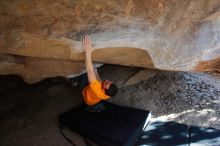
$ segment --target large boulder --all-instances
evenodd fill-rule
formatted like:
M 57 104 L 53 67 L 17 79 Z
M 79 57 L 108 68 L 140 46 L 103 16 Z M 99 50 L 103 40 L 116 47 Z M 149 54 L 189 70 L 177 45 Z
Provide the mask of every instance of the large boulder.
M 84 62 L 84 55 L 81 43 L 82 37 L 86 34 L 91 35 L 95 50 L 93 54 L 93 60 L 98 63 L 116 64 L 164 70 L 185 71 L 213 71 L 220 71 L 220 4 L 219 0 L 129 0 L 35 0 L 24 0 L 14 1 L 0 0 L 0 74 L 17 74 L 22 76 L 26 82 L 33 83 L 52 76 L 74 76 L 82 73 L 85 69 Z

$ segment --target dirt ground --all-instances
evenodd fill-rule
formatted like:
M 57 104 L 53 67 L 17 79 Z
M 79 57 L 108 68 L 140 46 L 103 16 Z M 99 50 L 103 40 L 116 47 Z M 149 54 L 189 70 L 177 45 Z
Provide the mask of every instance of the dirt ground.
M 103 79 L 107 78 L 114 81 L 120 88 L 118 95 L 109 101 L 122 105 L 151 110 L 154 118 L 159 118 L 169 120 L 173 120 L 181 123 L 185 123 L 193 125 L 213 127 L 220 129 L 220 76 L 213 76 L 203 73 L 166 72 L 162 72 L 151 70 L 145 70 L 138 68 L 123 67 L 119 66 L 105 65 L 98 70 Z M 64 79 L 60 77 L 48 79 L 36 84 L 32 85 L 25 84 L 22 79 L 16 76 L 0 76 L 0 146 L 49 146 L 71 146 L 71 144 L 65 140 L 60 133 L 57 118 L 59 114 L 72 108 L 82 103 L 82 97 L 77 88 L 75 87 L 71 87 L 71 84 Z M 77 145 L 81 146 L 85 145 L 83 139 L 75 133 L 65 131 L 69 134 L 71 138 Z

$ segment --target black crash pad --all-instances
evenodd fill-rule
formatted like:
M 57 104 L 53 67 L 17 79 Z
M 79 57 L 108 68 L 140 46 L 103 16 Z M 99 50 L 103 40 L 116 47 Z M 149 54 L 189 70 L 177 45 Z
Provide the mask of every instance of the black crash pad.
M 86 109 L 86 105 L 84 104 L 69 111 L 60 115 L 59 118 L 59 123 L 63 126 L 67 127 L 74 131 L 78 132 L 80 134 L 84 137 L 100 145 L 107 146 L 132 146 L 137 140 L 149 120 L 150 115 L 149 111 L 122 106 L 116 105 L 105 101 L 101 103 L 104 103 L 105 110 L 101 112 L 88 112 Z

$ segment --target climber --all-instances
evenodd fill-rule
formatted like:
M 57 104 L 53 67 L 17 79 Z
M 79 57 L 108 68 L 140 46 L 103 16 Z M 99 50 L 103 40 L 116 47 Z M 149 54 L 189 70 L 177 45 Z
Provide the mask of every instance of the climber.
M 85 62 L 87 73 L 80 76 L 79 83 L 79 87 L 81 92 L 82 92 L 85 103 L 90 107 L 97 109 L 103 108 L 103 106 L 100 102 L 100 101 L 108 99 L 111 97 L 115 96 L 118 90 L 117 86 L 112 82 L 108 80 L 101 81 L 101 80 L 98 74 L 97 69 L 94 68 L 92 61 L 92 54 L 93 50 L 94 50 L 92 46 L 90 37 L 87 34 L 83 39 L 82 43 L 84 51 L 85 51 Z

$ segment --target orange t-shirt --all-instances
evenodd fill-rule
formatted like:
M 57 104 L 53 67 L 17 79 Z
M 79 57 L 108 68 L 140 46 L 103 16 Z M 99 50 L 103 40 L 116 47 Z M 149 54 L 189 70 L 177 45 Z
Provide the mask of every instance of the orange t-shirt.
M 85 87 L 82 92 L 84 98 L 84 102 L 85 100 L 86 104 L 91 105 L 93 105 L 101 101 L 101 100 L 105 100 L 109 98 L 110 98 L 110 97 L 106 95 L 103 89 L 102 90 L 101 82 L 100 82 L 97 80 L 94 81 Z

